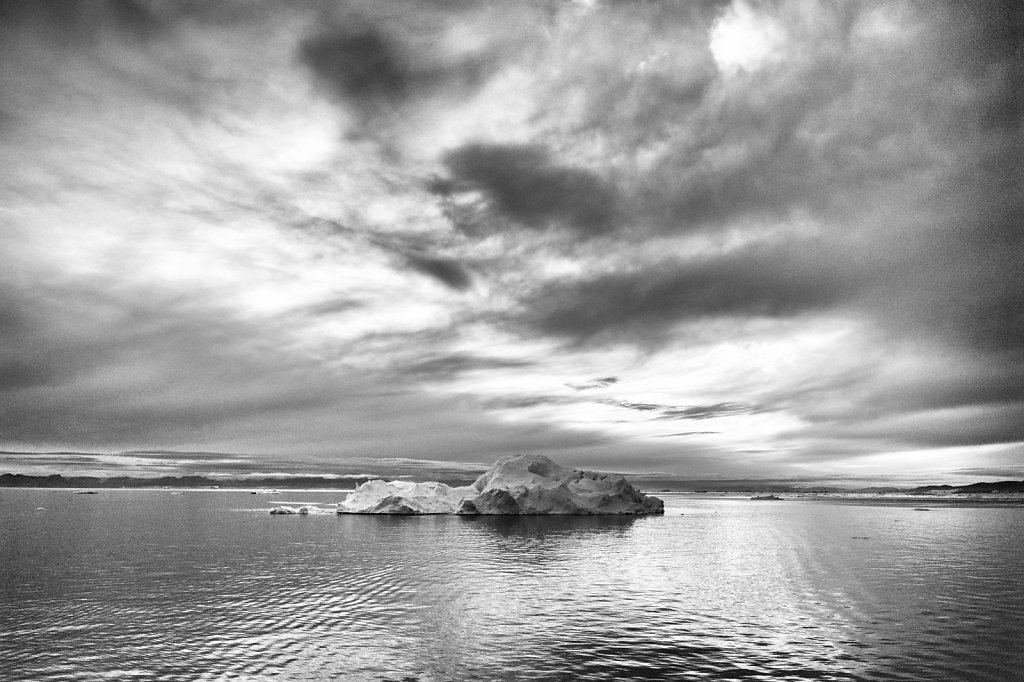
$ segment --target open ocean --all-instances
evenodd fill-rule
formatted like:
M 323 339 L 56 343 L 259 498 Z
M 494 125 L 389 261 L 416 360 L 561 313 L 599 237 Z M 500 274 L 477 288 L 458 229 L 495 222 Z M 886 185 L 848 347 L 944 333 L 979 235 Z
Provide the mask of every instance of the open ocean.
M 341 493 L 288 493 L 272 496 L 230 491 L 101 490 L 98 495 L 75 495 L 69 490 L 2 489 L 0 498 L 0 680 L 19 680 L 472 680 L 1024 680 L 1024 511 L 1022 507 L 861 504 L 793 500 L 777 502 L 667 495 L 665 517 L 502 517 L 270 516 L 272 504 L 337 502 Z

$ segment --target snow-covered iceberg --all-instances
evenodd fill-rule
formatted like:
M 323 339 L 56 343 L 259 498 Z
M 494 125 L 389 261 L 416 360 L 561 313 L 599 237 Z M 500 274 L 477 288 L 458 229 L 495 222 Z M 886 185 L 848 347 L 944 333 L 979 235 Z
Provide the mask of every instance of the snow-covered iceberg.
M 338 513 L 424 514 L 440 514 L 453 513 L 471 490 L 469 486 L 453 487 L 437 482 L 418 483 L 398 481 L 371 480 L 361 485 L 351 493 L 338 506 Z
M 305 504 L 296 502 L 275 506 L 268 512 L 273 515 L 310 515 L 333 514 L 334 508 L 338 505 L 332 504 L 321 506 L 317 504 Z
M 274 507 L 270 510 L 270 514 L 275 515 L 286 515 L 293 514 L 308 515 L 311 511 L 311 507 L 307 505 L 297 507 L 285 506 L 278 506 Z
M 521 455 L 501 459 L 493 465 L 470 486 L 452 487 L 438 482 L 420 483 L 373 480 L 360 486 L 338 505 L 337 513 L 394 514 L 659 514 L 664 512 L 663 500 L 647 496 L 633 488 L 623 477 L 591 471 L 575 470 L 558 465 L 547 457 L 536 455 Z

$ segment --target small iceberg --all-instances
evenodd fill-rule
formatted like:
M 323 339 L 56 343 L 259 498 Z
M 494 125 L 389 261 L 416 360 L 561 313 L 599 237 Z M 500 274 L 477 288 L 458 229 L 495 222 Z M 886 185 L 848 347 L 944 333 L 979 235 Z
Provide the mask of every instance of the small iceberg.
M 468 495 L 469 487 L 453 487 L 437 482 L 416 483 L 403 481 L 370 480 L 349 493 L 345 500 L 338 505 L 337 513 L 384 514 L 449 514 L 454 512 Z
M 361 485 L 338 504 L 337 514 L 458 514 L 462 515 L 609 514 L 625 514 L 638 515 L 664 513 L 664 501 L 637 491 L 624 477 L 592 471 L 576 470 L 560 466 L 547 457 L 536 455 L 521 455 L 500 459 L 470 486 L 453 487 L 437 482 L 420 483 L 374 480 Z
M 288 515 L 292 514 L 307 515 L 311 512 L 311 507 L 307 505 L 297 507 L 281 506 L 276 506 L 270 510 L 270 514 L 275 515 Z

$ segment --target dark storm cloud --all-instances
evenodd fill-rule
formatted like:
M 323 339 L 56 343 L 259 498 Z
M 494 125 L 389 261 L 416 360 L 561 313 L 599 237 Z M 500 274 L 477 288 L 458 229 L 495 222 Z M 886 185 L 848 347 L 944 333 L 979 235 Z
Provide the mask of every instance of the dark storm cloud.
M 486 401 L 485 404 L 489 409 L 528 409 L 545 405 L 564 405 L 576 403 L 580 401 L 563 396 L 539 395 L 531 396 L 513 396 L 491 399 Z
M 63 373 L 48 364 L 37 364 L 24 360 L 14 360 L 12 361 L 0 362 L 0 391 L 10 390 L 38 386 L 51 385 L 58 382 Z
M 754 413 L 762 411 L 762 407 L 744 403 L 725 402 L 709 405 L 700 405 L 681 408 L 665 409 L 659 419 L 666 420 L 686 419 L 699 420 Z
M 620 379 L 614 376 L 608 376 L 594 379 L 587 383 L 583 384 L 565 384 L 569 387 L 579 391 L 602 388 L 618 383 Z
M 375 29 L 367 28 L 356 32 L 342 32 L 322 35 L 308 39 L 302 44 L 300 53 L 306 64 L 341 96 L 365 100 L 380 100 L 396 102 L 406 99 L 417 80 L 423 85 L 421 78 L 417 78 L 413 71 L 392 41 Z
M 615 188 L 592 172 L 584 169 L 556 163 L 544 147 L 537 145 L 514 145 L 470 144 L 449 152 L 444 160 L 451 175 L 450 180 L 435 183 L 433 188 L 437 193 L 454 194 L 468 190 L 482 191 L 494 209 L 522 225 L 542 230 L 552 225 L 561 225 L 574 229 L 581 236 L 593 236 L 609 232 L 616 227 L 619 215 Z
M 322 317 L 339 315 L 349 313 L 364 306 L 359 302 L 344 298 L 340 298 L 310 305 L 301 309 L 296 313 L 300 316 L 311 317 Z
M 50 32 L 63 39 L 90 39 L 98 37 L 100 32 L 106 29 L 115 30 L 127 36 L 145 39 L 157 36 L 165 32 L 168 26 L 167 19 L 155 12 L 151 5 L 133 0 L 103 0 L 90 2 L 81 0 L 2 0 L 0 4 L 0 26 L 12 28 L 27 28 Z
M 725 402 L 707 405 L 699 405 L 683 407 L 672 406 L 655 403 L 637 403 L 639 402 L 602 400 L 601 402 L 636 411 L 645 412 L 658 412 L 657 420 L 701 420 L 759 412 L 763 410 L 760 406 L 736 402 Z
M 481 86 L 495 67 L 495 56 L 487 54 L 448 56 L 439 53 L 422 44 L 412 45 L 384 27 L 354 20 L 353 25 L 332 29 L 307 38 L 300 45 L 299 56 L 309 69 L 343 101 L 354 105 L 367 116 L 383 114 L 416 98 L 444 93 L 464 95 Z
M 482 370 L 495 370 L 524 368 L 533 365 L 529 362 L 511 359 L 478 356 L 462 353 L 456 353 L 448 355 L 441 355 L 417 362 L 402 369 L 404 374 L 420 377 L 426 377 L 442 379 L 448 379 L 463 373 Z
M 606 401 L 610 404 L 627 409 L 644 412 L 656 411 L 664 409 L 667 406 L 653 403 L 641 403 L 625 401 Z
M 408 264 L 415 270 L 433 278 L 450 288 L 456 290 L 465 290 L 471 286 L 472 280 L 468 271 L 457 260 L 419 255 L 409 255 L 407 259 Z
M 839 260 L 820 243 L 804 242 L 769 248 L 750 248 L 718 257 L 686 263 L 670 263 L 632 272 L 614 273 L 576 281 L 558 281 L 545 284 L 527 301 L 525 317 L 529 325 L 546 333 L 575 340 L 592 340 L 606 333 L 612 337 L 631 336 L 655 342 L 659 334 L 677 322 L 714 317 L 788 317 L 811 311 L 827 310 L 851 300 L 871 276 L 871 271 L 846 260 Z

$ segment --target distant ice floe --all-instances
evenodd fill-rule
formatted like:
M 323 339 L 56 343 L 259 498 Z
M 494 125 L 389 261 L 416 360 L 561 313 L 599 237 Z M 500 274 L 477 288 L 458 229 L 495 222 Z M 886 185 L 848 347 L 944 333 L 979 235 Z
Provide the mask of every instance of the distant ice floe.
M 462 515 L 591 514 L 664 514 L 664 501 L 639 492 L 622 477 L 591 471 L 575 470 L 560 466 L 547 457 L 536 455 L 520 455 L 499 460 L 470 486 L 453 487 L 437 482 L 420 483 L 374 480 L 361 485 L 338 504 L 337 514 L 458 514 Z
M 302 515 L 307 515 L 313 513 L 326 513 L 325 511 L 311 505 L 293 506 L 285 506 L 276 506 L 270 510 L 270 514 L 277 515 L 297 514 Z

